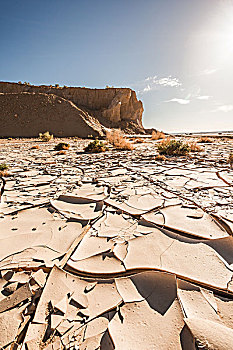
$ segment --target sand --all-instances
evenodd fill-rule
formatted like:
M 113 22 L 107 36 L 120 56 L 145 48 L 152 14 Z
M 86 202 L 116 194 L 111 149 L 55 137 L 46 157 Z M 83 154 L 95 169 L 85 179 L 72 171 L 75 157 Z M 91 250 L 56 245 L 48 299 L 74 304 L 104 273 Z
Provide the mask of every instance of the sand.
M 191 153 L 190 157 L 171 157 L 163 161 L 155 161 L 157 142 L 145 137 L 143 143 L 134 143 L 134 151 L 119 151 L 110 146 L 109 151 L 97 154 L 87 154 L 82 151 L 89 141 L 78 139 L 55 139 L 49 142 L 41 142 L 37 139 L 0 140 L 0 163 L 9 164 L 8 176 L 4 177 L 5 183 L 1 182 L 0 225 L 0 326 L 0 347 L 4 349 L 114 349 L 125 350 L 176 349 L 193 350 L 197 348 L 229 350 L 233 347 L 233 280 L 233 208 L 232 195 L 233 172 L 226 160 L 233 149 L 233 142 L 223 137 L 201 145 L 202 152 Z M 62 141 L 70 143 L 70 148 L 64 155 L 58 155 L 53 146 Z

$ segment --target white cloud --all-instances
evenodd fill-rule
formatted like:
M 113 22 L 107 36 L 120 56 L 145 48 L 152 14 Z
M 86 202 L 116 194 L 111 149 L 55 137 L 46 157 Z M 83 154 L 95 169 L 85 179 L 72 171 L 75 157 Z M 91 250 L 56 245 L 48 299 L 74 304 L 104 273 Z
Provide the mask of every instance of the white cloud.
M 150 91 L 151 89 L 150 85 L 148 85 L 142 90 L 144 93 Z
M 213 96 L 198 96 L 197 99 L 202 100 L 208 100 Z
M 233 111 L 233 105 L 221 105 L 223 106 L 219 106 L 217 109 L 217 111 L 221 111 L 226 113 L 232 111 Z
M 152 76 L 154 77 L 148 77 L 143 81 L 139 83 L 140 87 L 141 87 L 138 91 L 139 94 L 143 94 L 148 92 L 154 90 L 158 89 L 158 87 L 178 87 L 182 85 L 178 78 L 173 77 L 171 76 L 159 78 L 156 76 Z
M 153 82 L 157 85 L 165 86 L 176 87 L 181 86 L 181 84 L 178 78 L 173 78 L 170 76 L 166 78 L 164 78 L 158 79 Z
M 163 102 L 177 102 L 178 104 L 185 105 L 190 103 L 190 100 L 186 99 L 177 98 L 173 98 L 173 99 L 166 101 Z

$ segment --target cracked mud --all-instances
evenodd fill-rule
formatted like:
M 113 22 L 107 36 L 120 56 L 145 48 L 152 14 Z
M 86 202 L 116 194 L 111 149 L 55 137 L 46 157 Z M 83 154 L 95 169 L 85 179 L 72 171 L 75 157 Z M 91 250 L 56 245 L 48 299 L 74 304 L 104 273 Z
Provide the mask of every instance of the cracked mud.
M 9 176 L 1 179 L 0 228 L 0 348 L 10 350 L 64 349 L 97 350 L 129 350 L 174 349 L 193 350 L 197 349 L 220 350 L 233 349 L 233 203 L 233 171 L 227 163 L 227 157 L 233 150 L 233 142 L 224 138 L 203 146 L 203 152 L 192 154 L 192 158 L 169 158 L 163 162 L 155 161 L 156 142 L 149 140 L 137 145 L 132 152 L 113 150 L 99 154 L 86 154 L 81 151 L 88 142 L 83 140 L 69 140 L 71 147 L 66 155 L 58 156 L 53 150 L 55 142 L 43 143 L 33 140 L 0 140 L 0 163 L 6 162 L 10 167 Z M 39 149 L 31 149 L 35 145 L 39 145 Z

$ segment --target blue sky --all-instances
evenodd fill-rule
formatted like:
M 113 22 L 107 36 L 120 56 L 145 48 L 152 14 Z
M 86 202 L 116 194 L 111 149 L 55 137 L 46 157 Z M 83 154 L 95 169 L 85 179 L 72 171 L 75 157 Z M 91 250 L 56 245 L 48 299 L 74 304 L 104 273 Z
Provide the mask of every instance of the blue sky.
M 145 110 L 142 123 L 147 127 L 153 127 L 167 131 L 233 130 L 233 1 L 229 0 L 74 0 L 19 0 L 0 0 L 0 49 L 0 81 L 26 81 L 32 84 L 54 84 L 93 87 L 103 87 L 107 85 L 119 87 L 131 87 L 137 91 L 137 95 L 143 102 Z

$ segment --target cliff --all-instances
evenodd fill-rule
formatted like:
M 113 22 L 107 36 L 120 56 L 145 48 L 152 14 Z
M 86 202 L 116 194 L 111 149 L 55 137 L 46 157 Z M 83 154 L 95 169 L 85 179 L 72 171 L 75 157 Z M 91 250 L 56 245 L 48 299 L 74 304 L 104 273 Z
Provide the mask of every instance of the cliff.
M 39 132 L 48 130 L 56 136 L 74 136 L 85 137 L 88 135 L 99 136 L 103 135 L 105 127 L 116 127 L 132 129 L 137 132 L 143 132 L 142 119 L 143 107 L 142 102 L 137 100 L 135 91 L 128 88 L 118 88 L 94 89 L 75 87 L 69 87 L 37 86 L 15 83 L 0 82 L 0 136 L 26 136 L 30 137 L 37 136 Z

